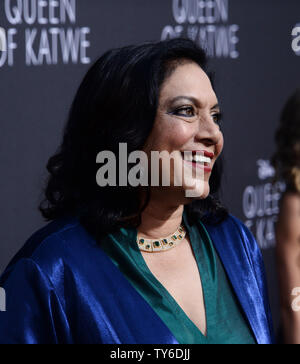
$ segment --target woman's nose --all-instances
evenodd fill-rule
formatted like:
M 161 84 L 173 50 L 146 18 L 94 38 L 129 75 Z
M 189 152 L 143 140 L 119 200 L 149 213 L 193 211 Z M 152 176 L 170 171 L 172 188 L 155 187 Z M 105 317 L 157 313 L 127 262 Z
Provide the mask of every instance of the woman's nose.
M 199 124 L 198 130 L 196 136 L 197 140 L 202 143 L 208 145 L 215 145 L 219 143 L 222 137 L 222 133 L 220 129 L 220 126 L 215 122 L 211 116 L 209 116 L 204 119 L 199 120 L 198 126 Z

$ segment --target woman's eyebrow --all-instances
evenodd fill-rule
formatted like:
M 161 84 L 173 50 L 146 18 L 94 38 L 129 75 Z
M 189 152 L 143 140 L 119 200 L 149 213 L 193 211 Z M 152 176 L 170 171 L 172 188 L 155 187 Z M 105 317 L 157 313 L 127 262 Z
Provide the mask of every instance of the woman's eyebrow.
M 179 100 L 183 99 L 188 100 L 192 102 L 197 106 L 200 107 L 202 106 L 198 99 L 192 96 L 178 96 L 174 98 L 170 98 L 166 100 L 165 105 L 169 106 L 170 105 Z M 211 110 L 220 109 L 220 107 L 218 103 L 211 108 Z
M 218 103 L 212 107 L 211 110 L 220 110 L 220 106 Z

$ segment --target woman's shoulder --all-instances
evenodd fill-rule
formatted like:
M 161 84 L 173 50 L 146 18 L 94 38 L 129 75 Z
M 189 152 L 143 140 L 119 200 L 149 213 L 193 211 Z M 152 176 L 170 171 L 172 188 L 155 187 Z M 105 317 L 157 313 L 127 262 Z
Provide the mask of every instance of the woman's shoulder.
M 225 240 L 231 247 L 235 247 L 236 249 L 251 250 L 257 253 L 260 251 L 259 246 L 254 236 L 250 230 L 242 220 L 232 214 L 228 214 L 227 217 L 218 223 L 210 223 L 204 224 L 210 235 L 217 242 L 219 241 L 222 246 Z
M 300 235 L 300 194 L 287 191 L 283 196 L 281 200 L 280 207 L 280 212 L 278 220 L 276 224 L 277 246 L 292 246 L 299 247 Z
M 220 230 L 233 229 L 233 231 L 239 232 L 243 231 L 247 233 L 247 234 L 251 234 L 250 230 L 249 229 L 239 218 L 232 214 L 228 214 L 222 221 L 218 221 L 216 222 L 212 220 L 213 221 L 206 222 L 206 225 L 210 227 L 211 229 Z
M 49 275 L 53 274 L 54 266 L 57 266 L 57 262 L 67 263 L 67 262 L 83 255 L 85 251 L 88 251 L 96 246 L 96 242 L 88 233 L 80 223 L 78 219 L 71 217 L 56 219 L 33 233 L 10 262 L 4 272 L 4 276 L 8 274 L 20 262 L 29 261 L 40 268 L 45 274 Z
M 226 262 L 227 267 L 232 273 L 232 278 L 238 272 L 242 270 L 248 274 L 251 270 L 259 283 L 261 291 L 263 291 L 266 284 L 265 275 L 265 271 L 262 253 L 259 245 L 256 239 L 248 227 L 240 219 L 230 213 L 219 225 L 207 225 L 206 228 L 223 262 Z
M 300 218 L 300 195 L 299 193 L 287 191 L 282 197 L 281 202 L 281 212 L 285 215 L 298 215 Z

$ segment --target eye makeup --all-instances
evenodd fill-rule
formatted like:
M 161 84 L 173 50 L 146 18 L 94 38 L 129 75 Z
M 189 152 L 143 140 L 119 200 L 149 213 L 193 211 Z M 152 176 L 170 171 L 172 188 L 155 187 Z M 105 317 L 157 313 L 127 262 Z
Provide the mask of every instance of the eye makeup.
M 177 107 L 172 110 L 167 112 L 167 114 L 175 116 L 184 117 L 182 118 L 193 119 L 191 120 L 197 119 L 198 115 L 197 114 L 197 110 L 191 105 L 182 105 L 184 106 Z M 220 125 L 222 121 L 223 114 L 220 112 L 217 111 L 212 114 L 211 115 L 216 124 Z
M 212 114 L 212 118 L 213 117 L 216 124 L 221 125 L 223 120 L 223 116 L 222 112 L 218 112 L 214 114 Z
M 172 112 L 172 114 L 180 116 L 188 117 L 192 117 L 196 115 L 194 107 L 190 106 L 181 106 L 183 107 L 176 108 L 175 111 Z

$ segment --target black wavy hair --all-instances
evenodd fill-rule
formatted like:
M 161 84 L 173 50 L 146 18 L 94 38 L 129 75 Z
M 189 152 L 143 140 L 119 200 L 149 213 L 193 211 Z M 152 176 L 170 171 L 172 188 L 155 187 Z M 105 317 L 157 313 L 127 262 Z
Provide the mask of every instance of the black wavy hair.
M 300 193 L 300 89 L 297 89 L 291 96 L 286 103 L 281 114 L 279 129 L 278 127 L 275 137 L 277 149 L 272 158 L 272 163 L 276 170 L 276 174 L 274 182 L 282 178 L 286 182 L 288 191 Z
M 141 222 L 141 214 L 149 202 L 151 189 L 147 189 L 147 197 L 145 203 L 141 206 L 138 187 L 129 186 L 99 187 L 96 182 L 96 174 L 99 167 L 96 163 L 96 156 L 100 151 L 107 150 L 114 152 L 118 157 L 119 143 L 127 143 L 128 154 L 135 150 L 142 150 L 145 143 L 153 127 L 158 106 L 160 89 L 163 83 L 182 62 L 191 61 L 196 62 L 211 78 L 212 74 L 207 71 L 207 59 L 204 51 L 191 40 L 181 38 L 157 42 L 149 42 L 112 49 L 103 54 L 88 71 L 80 86 L 70 109 L 62 143 L 57 153 L 48 160 L 47 169 L 50 175 L 45 190 L 45 197 L 39 208 L 44 218 L 48 221 L 71 215 L 78 217 L 85 228 L 97 238 L 104 234 L 129 225 L 137 228 Z M 209 222 L 218 224 L 226 218 L 228 213 L 218 199 L 218 192 L 221 184 L 222 162 L 220 157 L 215 165 L 210 181 L 211 193 L 206 200 L 196 200 L 185 206 L 189 221 L 192 225 L 196 219 L 205 219 Z

